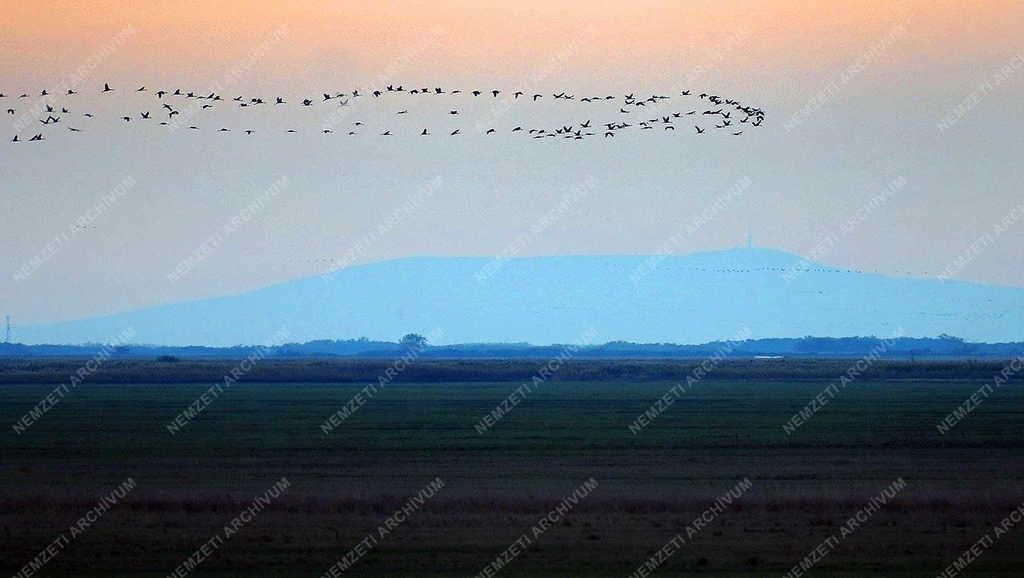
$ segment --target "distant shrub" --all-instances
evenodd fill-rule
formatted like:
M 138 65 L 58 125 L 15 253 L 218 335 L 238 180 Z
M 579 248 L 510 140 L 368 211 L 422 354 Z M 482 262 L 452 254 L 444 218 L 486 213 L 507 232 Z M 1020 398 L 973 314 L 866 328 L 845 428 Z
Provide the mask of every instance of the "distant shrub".
M 421 334 L 413 333 L 409 333 L 402 337 L 400 341 L 400 344 L 408 348 L 424 348 L 429 340 Z

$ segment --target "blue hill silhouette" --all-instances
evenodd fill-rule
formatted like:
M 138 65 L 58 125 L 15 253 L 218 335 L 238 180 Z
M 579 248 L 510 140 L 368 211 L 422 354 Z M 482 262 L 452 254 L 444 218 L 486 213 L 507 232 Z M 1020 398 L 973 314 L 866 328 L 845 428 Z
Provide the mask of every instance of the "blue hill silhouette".
M 223 346 L 266 343 L 285 328 L 288 342 L 359 338 L 391 342 L 409 331 L 433 335 L 432 343 L 603 343 L 615 341 L 692 344 L 739 338 L 767 338 L 877 336 L 936 336 L 947 334 L 978 342 L 1020 341 L 1024 336 L 1024 289 L 928 279 L 898 278 L 809 264 L 796 255 L 766 249 L 738 249 L 678 256 L 577 256 L 500 259 L 478 258 L 407 258 L 345 268 L 330 276 L 301 279 L 234 296 L 154 307 L 100 318 L 20 328 L 16 339 L 24 343 L 67 343 L 106 342 L 131 327 L 135 344 Z

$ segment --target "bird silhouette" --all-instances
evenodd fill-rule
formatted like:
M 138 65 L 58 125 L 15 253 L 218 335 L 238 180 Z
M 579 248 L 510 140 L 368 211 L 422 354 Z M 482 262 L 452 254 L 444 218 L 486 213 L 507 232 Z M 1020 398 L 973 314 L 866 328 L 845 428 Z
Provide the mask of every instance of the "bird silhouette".
M 632 124 L 625 122 L 604 123 L 601 131 L 589 132 L 593 122 L 590 118 L 576 125 L 559 125 L 552 130 L 530 129 L 529 134 L 537 138 L 561 138 L 575 140 L 593 136 L 613 138 L 621 131 L 631 128 L 641 131 L 649 131 L 661 124 L 663 131 L 675 131 L 679 127 L 672 124 L 674 119 L 697 114 L 698 110 L 686 112 L 666 112 L 644 119 L 638 119 Z M 712 105 L 701 113 L 705 116 L 722 116 L 720 123 L 710 123 L 717 129 L 727 129 L 733 124 L 733 112 L 739 112 L 736 123 L 752 127 L 761 127 L 766 115 L 762 109 L 743 104 L 739 101 L 703 92 L 700 97 Z M 215 92 L 204 94 L 175 88 L 153 91 L 158 99 L 170 96 L 160 107 L 169 115 L 160 126 L 173 125 L 173 117 L 182 113 L 171 106 L 173 99 L 182 97 L 203 101 L 194 110 L 211 111 L 214 115 L 218 109 L 213 104 L 230 97 L 223 97 Z M 612 95 L 601 96 L 585 95 L 578 100 L 583 103 L 622 99 L 618 114 L 634 114 L 649 104 L 653 106 L 672 97 L 662 94 L 650 94 L 646 97 L 639 97 L 636 91 L 619 97 Z M 249 95 L 231 98 L 245 109 L 271 102 L 278 106 L 287 104 L 285 97 Z M 43 102 L 47 118 L 37 119 L 42 125 L 61 123 L 61 115 L 71 115 L 69 107 Z M 409 94 L 457 95 L 463 93 L 460 89 L 418 87 L 410 89 Z M 477 97 L 489 92 L 496 99 L 503 93 L 512 94 L 514 100 L 527 95 L 523 90 L 507 91 L 495 88 L 490 90 L 476 89 L 465 91 Z M 390 84 L 383 88 L 371 91 L 375 98 L 395 98 L 398 93 L 406 91 L 402 85 Z M 349 105 L 348 92 L 321 91 L 323 101 L 337 100 L 340 107 Z M 127 124 L 134 120 L 147 120 L 152 118 L 150 110 L 133 115 L 113 115 Z M 574 101 L 577 97 L 564 89 L 549 93 L 555 100 Z M 251 136 L 260 131 L 253 128 L 228 126 L 221 127 L 217 132 L 239 131 Z M 487 135 L 499 134 L 508 130 L 484 126 L 478 129 Z M 108 81 L 102 84 L 101 93 L 115 92 Z M 409 107 L 394 111 L 398 115 L 415 114 Z M 468 112 L 449 107 L 449 115 L 464 115 Z M 135 93 L 148 92 L 146 84 L 138 83 Z M 545 94 L 537 93 L 530 95 L 531 102 L 538 102 Z M 302 106 L 313 106 L 314 100 L 310 98 L 301 99 Z M 750 131 L 733 129 L 729 134 L 741 136 Z M 705 134 L 705 127 L 693 125 L 697 134 Z M 515 126 L 510 133 L 525 132 L 524 126 Z M 360 90 L 351 90 L 351 98 L 362 97 Z M 419 134 L 426 137 L 432 133 L 429 128 L 423 128 Z M 693 93 L 689 89 L 678 92 L 679 96 L 688 96 Z M 450 131 L 451 136 L 462 134 L 460 128 Z M 386 130 L 378 133 L 390 137 L 394 131 Z M 8 115 L 17 114 L 16 108 L 7 108 Z M 43 89 L 38 94 L 49 97 L 49 90 Z M 93 113 L 81 112 L 82 116 L 92 119 Z M 82 132 L 76 127 L 68 127 L 70 132 Z M 23 93 L 18 98 L 26 98 L 32 93 Z M 66 89 L 69 95 L 76 94 L 73 89 Z M 353 126 L 360 127 L 363 123 L 356 121 Z M 7 98 L 6 94 L 0 92 L 0 98 Z

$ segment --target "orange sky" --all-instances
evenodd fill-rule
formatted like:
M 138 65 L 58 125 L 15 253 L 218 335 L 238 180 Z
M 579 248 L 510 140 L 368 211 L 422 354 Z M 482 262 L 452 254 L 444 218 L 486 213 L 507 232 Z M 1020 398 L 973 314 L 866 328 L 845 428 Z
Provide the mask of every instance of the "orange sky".
M 526 76 L 576 40 L 575 54 L 564 73 L 594 74 L 632 84 L 638 78 L 672 78 L 679 70 L 714 56 L 716 47 L 732 35 L 743 39 L 742 46 L 727 55 L 729 68 L 755 74 L 765 68 L 814 72 L 845 64 L 902 21 L 913 39 L 913 58 L 937 65 L 957 66 L 991 53 L 1013 54 L 1012 39 L 1019 37 L 1024 4 L 1014 0 L 965 1 L 961 0 L 829 0 L 639 0 L 628 2 L 521 0 L 506 3 L 451 0 L 384 2 L 331 2 L 324 0 L 237 0 L 210 2 L 153 2 L 56 0 L 48 2 L 12 2 L 5 6 L 5 27 L 0 67 L 8 77 L 61 76 L 127 25 L 135 28 L 130 48 L 110 58 L 108 71 L 116 76 L 216 77 L 282 26 L 288 31 L 285 41 L 268 53 L 261 74 L 306 84 L 321 79 L 340 82 L 362 75 L 371 75 L 411 51 L 410 46 L 425 43 L 417 69 L 435 75 L 460 75 L 480 79 Z

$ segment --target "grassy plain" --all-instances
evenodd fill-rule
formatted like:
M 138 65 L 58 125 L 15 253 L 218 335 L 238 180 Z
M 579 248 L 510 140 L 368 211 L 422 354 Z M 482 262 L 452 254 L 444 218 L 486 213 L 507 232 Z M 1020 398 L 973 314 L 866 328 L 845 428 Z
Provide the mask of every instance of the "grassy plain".
M 240 383 L 227 389 L 176 435 L 165 427 L 213 384 L 80 384 L 21 435 L 11 425 L 59 383 L 0 386 L 0 557 L 4 571 L 12 575 L 128 476 L 138 487 L 42 567 L 37 576 L 166 576 L 282 476 L 292 484 L 283 495 L 204 560 L 189 576 L 320 576 L 428 482 L 440 476 L 446 486 L 344 573 L 353 576 L 474 576 L 584 481 L 592 477 L 600 484 L 589 496 L 509 563 L 500 576 L 627 576 L 739 481 L 748 477 L 754 486 L 655 570 L 652 576 L 781 577 L 892 482 L 902 477 L 907 487 L 809 571 L 808 576 L 935 576 L 1024 501 L 1024 391 L 1018 385 L 1000 388 L 948 434 L 941 435 L 935 425 L 979 387 L 984 381 L 868 381 L 851 384 L 790 436 L 781 426 L 834 379 L 766 381 L 734 379 L 697 382 L 638 435 L 627 426 L 677 381 L 551 381 L 538 386 L 488 432 L 479 434 L 473 426 L 523 382 L 393 383 L 382 388 L 329 435 L 319 426 L 367 383 Z M 963 575 L 968 576 L 1024 576 L 1024 527 L 1002 535 Z

